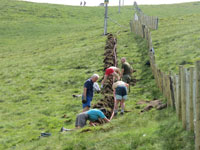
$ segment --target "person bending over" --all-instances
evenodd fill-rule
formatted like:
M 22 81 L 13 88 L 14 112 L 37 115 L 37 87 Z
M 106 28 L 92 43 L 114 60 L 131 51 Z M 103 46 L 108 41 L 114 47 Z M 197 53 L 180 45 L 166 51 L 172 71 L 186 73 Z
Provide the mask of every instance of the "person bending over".
M 118 105 L 120 101 L 121 108 L 121 112 L 122 116 L 124 114 L 125 104 L 125 100 L 127 100 L 127 89 L 129 85 L 126 83 L 122 81 L 118 81 L 114 83 L 112 89 L 113 87 L 113 93 L 115 100 L 114 111 L 114 115 L 116 116 L 118 112 Z
M 118 81 L 119 79 L 120 81 L 120 74 L 121 76 L 120 69 L 118 68 L 113 66 L 108 68 L 107 68 L 105 72 L 104 78 L 101 83 L 101 88 L 103 88 L 103 86 L 108 77 L 108 76 L 112 75 L 113 77 L 113 81 L 114 81 L 116 77 Z
M 105 120 L 106 123 L 111 121 L 108 119 L 107 118 L 107 117 L 103 114 L 107 112 L 106 111 L 103 107 L 102 109 L 98 110 L 100 109 L 91 109 L 85 112 L 83 112 L 77 115 L 75 124 L 75 128 L 73 129 L 67 129 L 63 127 L 61 128 L 61 132 L 66 131 L 74 130 L 77 129 L 81 128 L 85 126 L 88 119 L 90 121 L 90 125 L 95 126 L 94 122 L 98 120 L 100 118 L 104 120 Z

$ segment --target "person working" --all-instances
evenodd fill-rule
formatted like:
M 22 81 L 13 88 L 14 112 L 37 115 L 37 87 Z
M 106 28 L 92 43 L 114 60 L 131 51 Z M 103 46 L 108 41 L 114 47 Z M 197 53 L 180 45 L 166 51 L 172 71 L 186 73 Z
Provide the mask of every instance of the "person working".
M 74 130 L 77 129 L 81 128 L 85 126 L 88 119 L 90 121 L 90 125 L 91 125 L 95 126 L 94 122 L 98 120 L 100 118 L 104 120 L 105 120 L 106 123 L 111 121 L 108 119 L 107 118 L 104 114 L 105 112 L 106 114 L 106 109 L 102 108 L 103 109 L 98 110 L 100 109 L 92 109 L 88 111 L 84 112 L 81 113 L 77 115 L 75 124 L 75 128 L 73 129 L 67 129 L 63 127 L 61 128 L 61 132 L 66 131 Z
M 121 113 L 123 116 L 124 112 L 125 104 L 125 100 L 127 100 L 127 89 L 129 85 L 126 83 L 122 81 L 118 81 L 114 83 L 112 87 L 113 89 L 113 93 L 115 101 L 114 110 L 114 115 L 116 116 L 118 112 L 118 105 L 120 101 L 121 109 Z
M 131 79 L 131 75 L 133 71 L 133 70 L 130 64 L 127 62 L 125 57 L 122 57 L 121 60 L 122 67 L 121 70 L 121 75 L 122 81 L 123 81 L 129 84 Z
M 116 77 L 118 81 L 119 79 L 120 81 L 120 74 L 121 76 L 120 69 L 118 68 L 113 66 L 108 68 L 107 68 L 105 72 L 104 78 L 101 83 L 101 88 L 103 88 L 103 86 L 108 77 L 108 76 L 112 75 L 113 77 L 113 81 L 114 81 Z
M 84 86 L 82 98 L 82 102 L 83 112 L 84 112 L 88 110 L 89 110 L 90 106 L 91 106 L 91 102 L 93 98 L 93 92 L 94 94 L 93 88 L 93 84 L 99 79 L 99 75 L 97 74 L 93 74 L 92 77 L 87 80 L 84 84 Z

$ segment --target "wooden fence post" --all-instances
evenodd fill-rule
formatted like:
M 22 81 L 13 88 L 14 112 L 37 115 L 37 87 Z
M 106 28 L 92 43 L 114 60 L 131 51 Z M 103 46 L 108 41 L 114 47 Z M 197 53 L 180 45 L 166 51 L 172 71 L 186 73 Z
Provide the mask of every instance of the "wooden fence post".
M 197 61 L 196 64 L 196 106 L 195 104 L 196 110 L 196 115 L 195 130 L 195 134 L 196 132 L 195 139 L 195 150 L 200 150 L 200 61 Z
M 158 16 L 156 19 L 156 31 L 158 28 Z
M 193 112 L 194 116 L 193 114 L 194 120 L 194 131 L 196 135 L 196 129 L 195 131 L 196 127 L 195 128 L 196 124 L 196 67 L 194 68 L 193 77 Z
M 186 93 L 185 95 L 186 91 L 186 79 L 185 81 L 186 77 L 185 72 L 183 66 L 181 69 L 181 102 L 182 108 L 181 106 L 182 114 L 182 124 L 184 129 L 186 129 Z
M 190 113 L 189 111 L 190 115 L 189 128 L 190 131 L 192 131 L 194 130 L 194 124 L 193 119 L 194 121 L 193 105 L 193 90 L 195 90 L 193 87 L 194 73 L 194 68 L 192 67 L 190 68 L 189 69 L 190 76 L 189 81 L 189 86 L 190 90 L 189 99 L 189 103 L 190 109 L 189 107 Z
M 167 89 L 166 84 L 166 76 L 164 72 L 162 77 L 163 85 L 163 93 L 166 99 L 166 87 Z
M 189 130 L 190 126 L 189 128 L 190 122 L 190 88 L 189 84 L 190 86 L 189 80 L 190 76 L 189 72 L 185 67 L 184 72 L 185 70 L 185 74 L 186 76 L 185 77 L 186 81 L 185 79 L 186 83 L 185 81 L 186 88 L 185 86 L 186 91 L 185 92 L 186 106 L 186 129 Z
M 176 89 L 177 91 L 176 86 L 176 75 L 171 75 L 172 82 L 173 92 L 173 98 L 174 96 L 173 102 L 173 106 L 176 111 L 176 96 L 177 92 Z
M 178 101 L 177 105 L 178 111 L 177 109 L 178 113 L 178 115 L 177 113 L 179 120 L 182 120 L 182 114 L 181 107 L 182 109 L 181 96 L 181 77 L 182 79 L 181 75 L 182 77 L 181 71 L 183 67 L 184 66 L 179 66 L 179 80 L 178 84 L 179 82 L 178 87 Z
M 171 99 L 170 85 L 170 76 L 168 75 L 166 75 L 166 94 L 168 105 L 168 106 L 172 106 Z
M 162 74 L 160 69 L 158 69 L 158 72 L 159 78 L 158 78 L 160 90 L 162 93 Z
M 179 91 L 180 86 L 179 88 L 180 81 L 179 83 L 179 77 L 177 74 L 175 77 L 176 83 L 175 88 L 176 86 L 176 99 L 175 103 L 176 109 L 176 113 L 179 119 L 179 109 L 180 111 L 179 104 L 180 106 L 179 101 L 179 95 L 180 89 Z
M 146 25 L 142 24 L 142 38 L 145 38 L 145 26 Z
M 171 76 L 171 71 L 170 74 L 169 78 L 170 86 L 170 98 L 173 109 L 175 109 L 175 92 L 176 94 L 175 89 L 175 81 L 172 75 Z

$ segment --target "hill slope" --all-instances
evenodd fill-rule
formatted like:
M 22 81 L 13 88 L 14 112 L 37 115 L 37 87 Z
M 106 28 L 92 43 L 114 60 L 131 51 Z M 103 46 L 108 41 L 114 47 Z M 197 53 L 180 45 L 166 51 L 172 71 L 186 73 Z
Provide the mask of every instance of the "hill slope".
M 152 6 L 150 7 L 146 6 L 140 7 L 145 11 L 143 12 L 150 15 L 154 15 L 159 17 L 159 29 L 152 32 L 153 43 L 156 53 L 156 61 L 160 68 L 166 72 L 171 70 L 175 73 L 178 73 L 178 66 L 183 65 L 192 66 L 196 60 L 199 60 L 200 52 L 200 46 L 199 42 L 200 38 L 199 36 L 200 32 L 199 27 L 200 29 L 200 11 L 199 7 L 200 5 L 200 1 L 195 3 L 188 3 L 173 5 L 161 5 L 160 7 Z
M 123 26 L 120 26 L 108 20 L 108 31 L 116 34 L 118 41 L 118 58 L 125 56 L 136 71 L 135 76 L 138 81 L 136 86 L 132 87 L 129 95 L 129 99 L 126 103 L 126 109 L 131 111 L 131 112 L 113 119 L 111 123 L 103 126 L 93 128 L 87 127 L 79 131 L 60 134 L 59 131 L 62 126 L 73 128 L 76 114 L 81 111 L 81 100 L 72 98 L 72 94 L 81 94 L 82 90 L 83 82 L 94 73 L 103 74 L 103 56 L 106 37 L 102 36 L 103 32 L 103 25 L 104 7 L 78 7 L 44 4 L 38 4 L 14 1 L 0 0 L 0 61 L 1 59 L 0 71 L 0 149 L 35 149 L 60 149 L 124 149 L 153 150 L 168 149 L 172 150 L 185 149 L 193 149 L 193 135 L 182 130 L 181 125 L 176 119 L 175 113 L 171 109 L 159 111 L 153 110 L 140 115 L 141 108 L 136 107 L 136 102 L 140 100 L 163 99 L 157 89 L 149 67 L 145 65 L 148 59 L 146 52 L 146 47 L 145 43 L 142 39 L 133 36 L 129 29 L 129 21 L 133 15 L 133 11 L 132 7 L 123 7 L 118 15 L 118 7 L 109 7 L 109 16 Z M 45 138 L 38 138 L 41 132 L 51 132 L 52 136 Z M 94 104 L 102 95 L 95 95 L 93 102 Z M 156 6 L 143 7 L 148 10 Z M 65 113 L 68 118 L 61 118 Z M 88 132 L 81 132 L 87 129 L 91 130 Z

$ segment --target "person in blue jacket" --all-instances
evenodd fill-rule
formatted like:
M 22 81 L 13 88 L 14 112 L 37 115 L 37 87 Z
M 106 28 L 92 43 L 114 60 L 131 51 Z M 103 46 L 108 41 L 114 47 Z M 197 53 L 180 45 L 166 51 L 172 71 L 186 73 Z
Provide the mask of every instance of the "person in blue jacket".
M 76 128 L 74 129 L 78 129 L 81 128 L 85 126 L 88 119 L 90 121 L 90 125 L 95 126 L 94 122 L 98 120 L 100 118 L 104 120 L 105 120 L 106 123 L 111 121 L 103 114 L 106 113 L 106 109 L 102 108 L 103 109 L 98 110 L 100 109 L 91 109 L 85 112 L 83 112 L 77 115 L 75 125 Z M 75 130 L 73 129 L 67 129 L 63 127 L 61 128 L 61 132 L 66 131 Z

